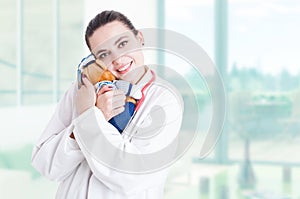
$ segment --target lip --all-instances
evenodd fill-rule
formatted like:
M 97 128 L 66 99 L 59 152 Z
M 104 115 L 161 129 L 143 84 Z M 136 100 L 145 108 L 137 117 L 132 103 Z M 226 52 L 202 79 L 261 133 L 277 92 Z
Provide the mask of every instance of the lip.
M 131 68 L 133 61 L 132 61 L 128 63 L 124 65 L 123 65 L 117 69 L 117 72 L 120 74 L 124 74 L 128 72 Z M 123 68 L 127 68 L 125 70 L 119 71 L 119 70 Z

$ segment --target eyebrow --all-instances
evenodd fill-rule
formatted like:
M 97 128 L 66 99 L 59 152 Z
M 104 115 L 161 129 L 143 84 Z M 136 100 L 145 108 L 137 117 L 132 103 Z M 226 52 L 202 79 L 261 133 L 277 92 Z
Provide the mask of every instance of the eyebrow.
M 116 46 L 117 44 L 118 43 L 122 40 L 122 39 L 127 38 L 129 37 L 127 36 L 123 36 L 119 38 L 115 43 Z
M 97 55 L 98 55 L 103 52 L 108 51 L 104 49 L 102 50 L 100 50 L 95 53 Z
M 129 37 L 127 36 L 123 36 L 121 37 L 115 41 L 114 45 L 117 45 L 122 39 L 127 38 Z M 98 51 L 95 53 L 97 55 L 108 50 L 104 49 L 102 49 Z

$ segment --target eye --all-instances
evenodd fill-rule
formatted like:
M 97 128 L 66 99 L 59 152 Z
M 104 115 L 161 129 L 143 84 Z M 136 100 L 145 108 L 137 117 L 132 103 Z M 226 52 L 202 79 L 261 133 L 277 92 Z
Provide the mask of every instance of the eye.
M 107 52 L 105 52 L 100 54 L 99 53 L 98 58 L 102 59 L 108 56 L 110 54 Z
M 124 41 L 123 41 L 117 46 L 120 48 L 122 48 L 127 45 L 128 41 L 126 40 Z

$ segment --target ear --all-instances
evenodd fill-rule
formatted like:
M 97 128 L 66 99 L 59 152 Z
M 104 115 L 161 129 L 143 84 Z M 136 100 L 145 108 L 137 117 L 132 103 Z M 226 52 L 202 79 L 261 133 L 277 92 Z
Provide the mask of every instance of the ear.
M 144 44 L 144 39 L 143 35 L 141 31 L 138 31 L 138 32 L 137 36 L 136 36 L 142 47 Z

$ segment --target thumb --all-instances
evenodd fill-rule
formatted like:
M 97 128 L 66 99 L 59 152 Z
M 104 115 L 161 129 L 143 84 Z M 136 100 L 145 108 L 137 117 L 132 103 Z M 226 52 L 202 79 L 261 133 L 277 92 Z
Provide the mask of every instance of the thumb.
M 91 87 L 92 86 L 93 87 L 92 83 L 91 83 L 87 77 L 83 77 L 82 80 L 85 86 L 86 84 L 87 87 Z

